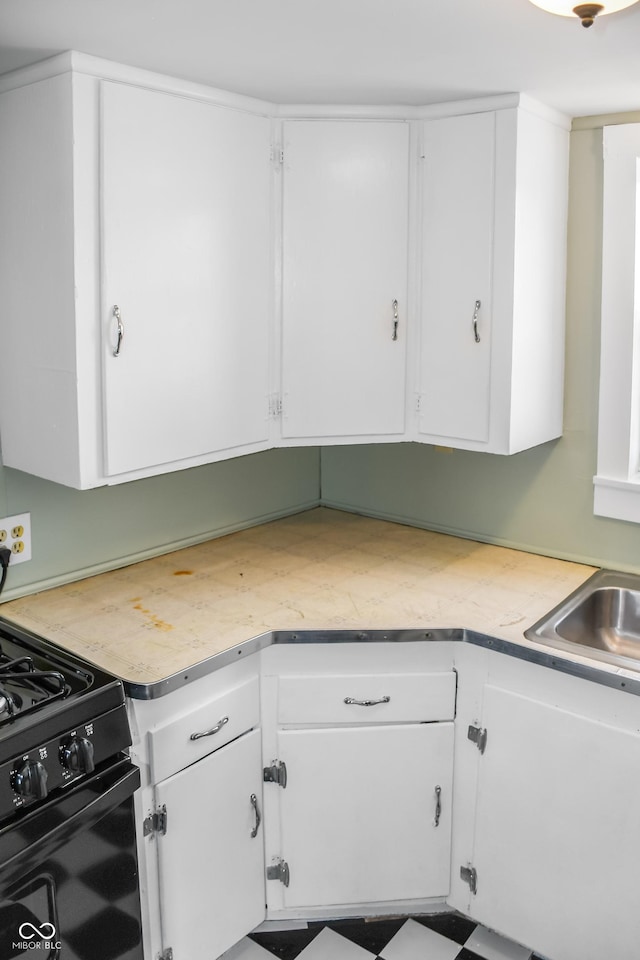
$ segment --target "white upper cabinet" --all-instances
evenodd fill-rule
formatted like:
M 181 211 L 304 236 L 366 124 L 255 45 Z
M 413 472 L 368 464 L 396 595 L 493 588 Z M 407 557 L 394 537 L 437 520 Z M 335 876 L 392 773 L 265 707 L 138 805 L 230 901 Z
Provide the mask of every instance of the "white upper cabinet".
M 269 104 L 73 53 L 0 78 L 0 287 L 3 292 L 0 356 L 9 357 L 0 380 L 0 435 L 4 465 L 79 489 L 118 483 L 279 446 L 332 443 L 417 441 L 507 455 L 560 436 L 562 425 L 568 141 L 566 119 L 519 95 L 414 110 L 395 108 L 316 108 L 314 117 L 300 117 L 300 109 Z
M 5 91 L 0 98 L 1 152 L 0 211 L 3 228 L 0 282 L 11 304 L 0 334 L 0 352 L 15 358 L 0 386 L 0 426 L 5 464 L 79 489 L 126 480 L 265 448 L 269 438 L 269 349 L 273 294 L 271 120 L 250 111 L 126 82 L 112 82 L 72 68 L 77 56 L 63 74 Z M 18 394 L 29 402 L 13 403 Z
M 4 465 L 70 485 L 77 485 L 79 450 L 78 423 L 80 404 L 74 330 L 78 291 L 74 290 L 75 268 L 72 86 L 69 74 L 6 91 L 0 98 L 0 288 L 3 292 L 3 313 L 0 328 L 0 355 L 3 359 L 3 374 L 0 380 L 0 440 Z M 83 247 L 79 248 L 83 257 L 89 252 Z
M 419 406 L 418 438 L 424 441 L 486 452 L 510 454 L 560 436 L 562 427 L 566 238 L 568 174 L 568 136 L 566 123 L 527 100 L 524 106 L 431 120 L 425 123 L 422 165 L 422 230 L 421 312 L 418 384 Z
M 101 84 L 103 315 L 105 320 L 104 371 L 106 472 L 111 475 L 268 441 L 268 377 L 270 294 L 270 124 L 267 119 L 193 100 L 106 81 Z M 115 357 L 118 335 L 117 306 L 124 335 Z
M 283 218 L 282 433 L 284 440 L 347 442 L 352 439 L 403 436 L 405 428 L 405 383 L 407 328 L 407 268 L 409 160 L 409 125 L 403 121 L 289 120 L 284 123 Z

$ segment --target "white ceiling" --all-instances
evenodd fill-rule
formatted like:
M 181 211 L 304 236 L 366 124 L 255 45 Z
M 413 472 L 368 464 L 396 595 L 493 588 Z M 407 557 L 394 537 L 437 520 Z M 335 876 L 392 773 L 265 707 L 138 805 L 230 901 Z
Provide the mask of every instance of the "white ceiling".
M 525 0 L 0 0 L 0 74 L 69 49 L 278 102 L 422 104 L 515 91 L 525 92 L 573 116 L 640 110 L 640 4 L 596 21 L 593 27 L 585 30 L 577 20 L 550 15 Z

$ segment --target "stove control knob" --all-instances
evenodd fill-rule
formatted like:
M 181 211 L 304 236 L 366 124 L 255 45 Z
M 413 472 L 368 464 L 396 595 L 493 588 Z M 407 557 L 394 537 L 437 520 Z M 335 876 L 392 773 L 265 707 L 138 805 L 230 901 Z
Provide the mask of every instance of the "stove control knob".
M 63 767 L 68 770 L 74 773 L 91 773 L 95 768 L 93 743 L 89 740 L 85 738 L 78 738 L 74 737 L 68 743 L 63 745 L 60 750 L 60 760 Z
M 14 772 L 12 785 L 14 790 L 19 796 L 24 797 L 38 799 L 44 799 L 47 795 L 47 783 L 48 775 L 44 766 L 38 761 L 27 760 Z

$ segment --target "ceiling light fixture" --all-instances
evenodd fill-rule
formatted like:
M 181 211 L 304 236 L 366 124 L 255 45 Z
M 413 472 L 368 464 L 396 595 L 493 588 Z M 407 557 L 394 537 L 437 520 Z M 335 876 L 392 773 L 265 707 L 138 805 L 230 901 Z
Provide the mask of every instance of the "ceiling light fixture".
M 604 0 L 600 3 L 579 3 L 575 6 L 575 0 L 530 0 L 533 4 L 548 12 L 563 16 L 578 16 L 584 27 L 590 27 L 593 23 L 596 16 L 602 16 L 619 11 L 633 5 L 638 0 Z

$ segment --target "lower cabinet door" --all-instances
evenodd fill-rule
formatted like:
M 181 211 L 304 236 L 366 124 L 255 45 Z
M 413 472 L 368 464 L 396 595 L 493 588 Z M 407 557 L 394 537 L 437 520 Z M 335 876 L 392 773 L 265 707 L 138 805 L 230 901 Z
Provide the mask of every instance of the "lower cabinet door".
M 489 684 L 484 690 L 482 724 L 487 730 L 486 750 L 478 762 L 478 782 L 472 867 L 476 869 L 476 893 L 469 896 L 469 912 L 473 918 L 553 960 L 636 960 L 640 954 L 640 890 L 637 877 L 640 846 L 640 737 L 637 732 L 620 729 Z
M 172 950 L 177 960 L 213 960 L 263 921 L 265 914 L 264 861 L 263 831 L 258 810 L 262 811 L 262 777 L 260 732 L 256 730 L 241 737 L 159 784 L 156 789 L 156 802 L 167 807 L 167 833 L 158 837 L 161 918 L 163 948 Z
M 436 723 L 362 727 L 283 730 L 279 732 L 279 757 L 287 763 L 287 787 L 280 791 L 282 856 L 289 866 L 289 885 L 284 891 L 284 908 L 418 899 L 444 896 L 449 892 L 453 739 L 453 723 Z

